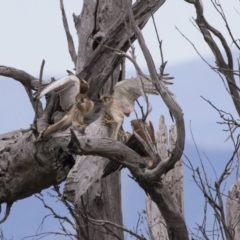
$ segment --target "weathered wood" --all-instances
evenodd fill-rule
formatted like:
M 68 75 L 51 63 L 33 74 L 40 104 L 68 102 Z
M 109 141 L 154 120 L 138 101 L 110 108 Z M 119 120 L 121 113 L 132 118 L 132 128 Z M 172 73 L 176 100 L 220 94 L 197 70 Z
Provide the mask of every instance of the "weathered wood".
M 77 63 L 77 74 L 81 77 L 89 81 L 90 85 L 90 88 L 88 92 L 91 97 L 97 98 L 97 95 L 102 88 L 108 78 L 112 73 L 115 68 L 122 62 L 122 56 L 121 56 L 111 49 L 114 48 L 124 51 L 127 51 L 130 46 L 129 39 L 130 39 L 132 43 L 136 39 L 134 34 L 126 29 L 125 21 L 129 21 L 128 13 L 126 11 L 124 7 L 121 15 L 112 25 L 108 32 L 103 31 L 102 36 L 101 44 L 104 45 L 99 45 L 84 64 Z M 150 1 L 140 0 L 135 2 L 132 7 L 135 20 L 140 29 L 142 29 L 148 21 L 152 14 L 154 14 L 165 1 L 166 0 L 156 0 Z M 91 45 L 92 41 L 88 34 L 83 32 L 86 36 L 85 39 L 87 39 L 87 48 L 91 49 Z M 84 18 L 77 17 L 75 22 L 77 26 L 82 24 L 81 20 Z M 82 54 L 79 46 L 79 50 L 78 55 Z M 119 5 L 119 1 L 115 3 Z M 85 11 L 87 15 L 89 11 Z M 88 19 L 92 16 L 87 16 Z M 112 48 L 106 48 L 106 46 L 110 47 Z M 81 72 L 78 71 L 81 69 Z M 80 34 L 79 37 L 80 40 Z
M 84 156 L 77 157 L 75 166 L 69 174 L 66 183 L 64 193 L 67 198 L 72 200 L 79 210 L 88 212 L 93 217 L 99 220 L 108 220 L 119 225 L 123 225 L 122 219 L 121 202 L 121 196 L 120 173 L 113 174 L 110 178 L 105 179 L 101 179 L 104 167 L 109 160 L 96 156 Z M 76 71 L 81 72 L 83 68 L 99 45 L 98 40 L 100 43 L 107 34 L 109 29 L 114 22 L 121 14 L 121 3 L 113 0 L 108 1 L 104 0 L 98 1 L 93 1 L 85 0 L 82 9 L 81 15 L 74 19 L 79 41 L 77 61 L 76 62 Z M 83 214 L 79 214 L 79 221 L 82 229 L 79 232 L 79 240 L 85 236 L 91 239 L 112 239 L 111 231 L 123 240 L 123 232 L 110 226 L 108 231 L 103 227 L 92 224 Z M 108 129 L 103 124 L 103 115 L 87 129 L 86 134 L 90 136 L 101 137 L 109 137 Z M 112 68 L 112 75 L 105 84 L 105 88 L 101 90 L 96 91 L 99 95 L 105 92 L 110 92 L 112 87 L 117 83 L 119 76 L 120 68 Z M 90 79 L 86 78 L 94 87 L 98 84 L 98 80 L 93 74 Z M 99 66 L 102 70 L 104 66 Z M 93 97 L 91 93 L 89 97 Z M 93 64 L 91 68 L 95 67 Z
M 228 197 L 226 202 L 227 220 L 227 224 L 231 234 L 234 240 L 239 240 L 240 238 L 240 210 L 239 212 L 240 206 L 240 197 L 239 199 L 240 193 L 240 179 L 238 179 L 236 183 L 232 186 L 228 194 Z
M 113 50 L 99 44 L 96 48 L 89 44 L 87 37 L 91 35 L 98 34 L 94 30 L 104 33 L 101 43 L 108 46 L 126 51 L 129 47 L 129 36 L 132 42 L 136 39 L 133 33 L 129 34 L 124 22 L 129 20 L 127 13 L 123 10 L 123 18 L 119 17 L 111 27 L 110 31 L 107 24 L 103 28 L 99 25 L 96 29 L 98 16 L 105 18 L 111 4 L 119 4 L 115 1 L 109 1 L 103 0 L 103 2 L 97 1 L 85 1 L 82 14 L 82 18 L 74 16 L 76 26 L 79 36 L 79 49 L 81 43 L 83 52 L 79 50 L 76 70 L 82 77 L 89 81 L 90 85 L 88 95 L 96 100 L 98 95 L 101 91 L 107 79 L 113 72 L 122 60 L 122 57 L 116 54 Z M 87 219 L 90 210 L 94 209 L 92 216 L 99 220 L 106 219 L 116 223 L 121 223 L 121 214 L 119 211 L 120 202 L 114 200 L 113 196 L 118 196 L 114 199 L 120 199 L 120 190 L 118 182 L 111 179 L 112 184 L 109 188 L 107 181 L 97 183 L 98 187 L 93 187 L 89 189 L 87 194 L 80 201 L 79 196 L 78 189 L 71 193 L 70 200 L 73 200 L 76 207 L 83 216 L 78 227 L 80 230 L 79 239 L 99 239 L 99 234 L 97 231 L 103 231 L 107 234 L 101 234 L 100 239 L 113 239 L 113 235 L 123 240 L 123 233 L 117 230 L 112 227 L 107 229 L 101 226 L 97 226 Z M 170 169 L 175 159 L 168 165 L 168 161 L 162 161 L 156 169 L 147 169 L 138 164 L 143 160 L 135 153 L 129 149 L 123 153 L 129 155 L 124 157 L 124 159 L 137 162 L 136 166 L 127 165 L 139 184 L 151 197 L 160 209 L 168 227 L 168 231 L 173 239 L 188 239 L 187 235 L 186 226 L 179 210 L 174 200 L 159 180 L 159 177 Z M 72 159 L 66 147 L 69 136 L 60 135 L 36 144 L 37 148 L 35 152 L 33 147 L 35 139 L 25 138 L 27 154 L 34 154 L 28 163 L 31 165 L 31 169 L 35 167 L 32 160 L 36 161 L 42 168 L 36 168 L 42 176 L 46 172 L 45 179 L 52 178 L 47 182 L 53 184 L 64 179 L 67 171 L 60 171 L 64 165 L 60 162 Z M 164 0 L 147 1 L 143 0 L 138 0 L 133 7 L 133 13 L 135 21 L 139 28 L 143 28 L 146 23 L 152 14 L 163 4 Z M 123 144 L 118 150 L 113 158 L 112 152 L 107 152 L 104 139 L 98 139 L 94 142 L 83 142 L 87 139 L 78 140 L 82 145 L 80 149 L 84 155 L 96 155 L 104 157 L 110 157 L 123 164 L 121 161 L 123 157 L 121 149 L 125 149 Z M 95 25 L 90 25 L 90 27 L 82 30 L 87 32 L 78 31 L 79 25 L 85 26 L 84 19 L 91 18 Z M 184 132 L 184 124 L 181 118 L 181 109 L 175 109 L 179 115 L 176 115 L 176 119 L 179 124 L 180 130 Z M 179 150 L 179 146 L 173 150 L 175 158 L 176 158 L 183 148 L 182 141 Z M 27 179 L 28 183 L 39 180 L 39 174 L 35 174 L 35 178 Z M 25 188 L 28 194 L 38 190 L 38 188 L 28 189 L 26 183 Z M 5 147 L 3 138 L 0 145 L 4 153 L 8 151 Z M 11 164 L 3 170 L 11 171 L 15 167 Z M 6 153 L 1 160 L 3 165 L 5 160 L 9 157 Z M 9 178 L 5 175 L 1 177 L 2 183 Z M 90 125 L 87 134 L 94 135 L 94 129 L 90 131 Z M 110 80 L 110 84 L 103 90 L 105 91 L 115 82 Z M 86 41 L 82 41 L 81 34 L 86 34 Z M 17 143 L 13 148 L 16 152 L 20 147 Z M 96 157 L 91 156 L 85 159 L 92 159 L 93 164 Z M 184 135 L 178 135 L 184 142 Z M 46 182 L 41 182 L 42 188 L 44 188 Z M 110 187 L 112 192 L 105 195 Z M 21 135 L 16 141 L 21 142 Z M 102 9 L 101 4 L 107 2 Z M 28 149 L 27 141 L 31 141 Z M 97 168 L 101 168 L 101 164 L 97 164 Z M 17 183 L 21 186 L 25 181 Z M 112 12 L 112 18 L 117 13 Z M 57 173 L 55 173 L 56 168 L 60 168 Z M 77 187 L 73 180 L 72 182 L 73 186 Z M 104 165 L 103 158 L 97 158 L 101 160 Z M 88 161 L 84 160 L 82 166 Z M 25 165 L 19 161 L 20 166 Z M 81 179 L 72 177 L 78 181 Z M 100 122 L 97 127 L 101 127 Z M 5 192 L 10 189 L 4 189 Z M 48 161 L 51 162 L 49 167 Z M 88 5 L 92 4 L 92 8 Z M 169 100 L 169 96 L 165 99 Z M 34 134 L 30 131 L 30 135 Z M 134 158 L 130 158 L 133 154 Z
M 158 207 L 155 202 L 154 203 L 148 195 L 146 198 L 146 208 L 148 223 L 151 239 L 158 240 L 156 239 L 163 240 L 169 240 L 167 226 L 165 221 Z M 172 198 L 176 201 L 180 212 L 183 216 L 183 179 L 182 160 L 178 161 L 175 166 L 175 167 L 166 174 L 163 178 L 163 187 L 171 194 Z M 159 122 L 159 131 L 156 132 L 156 138 L 158 153 L 160 155 L 161 159 L 165 159 L 169 157 L 169 150 L 170 152 L 175 148 L 176 136 L 176 125 L 171 125 L 169 129 L 169 134 L 168 134 L 166 125 L 164 120 L 164 116 L 161 114 Z
M 37 89 L 39 85 L 39 81 L 38 79 L 34 77 L 22 70 L 21 70 L 11 67 L 0 65 L 0 75 L 7 77 L 9 77 L 14 79 L 18 81 L 22 84 L 29 89 L 36 90 L 38 90 Z M 42 83 L 43 85 L 47 83 L 48 82 L 44 81 Z
M 151 198 L 156 204 L 162 215 L 166 223 L 168 233 L 170 240 L 188 239 L 188 234 L 185 222 L 176 200 L 167 189 L 162 182 L 160 178 L 153 181 L 145 177 L 146 168 L 140 163 L 145 161 L 136 153 L 116 140 L 104 138 L 101 141 L 101 145 L 98 144 L 98 139 L 90 139 L 85 137 L 83 138 L 75 138 L 75 153 L 82 155 L 82 154 L 89 155 L 96 154 L 103 157 L 108 157 L 115 161 L 119 162 L 126 165 L 130 169 L 131 173 L 140 186 L 148 193 Z M 106 152 L 106 145 L 108 145 L 111 150 Z M 148 169 L 149 172 L 153 171 L 153 169 Z
M 6 202 L 12 202 L 29 196 L 51 186 L 51 185 L 61 183 L 66 177 L 68 172 L 74 163 L 73 157 L 65 151 L 69 140 L 69 136 L 67 139 L 62 138 L 60 139 L 51 139 L 45 142 L 39 142 L 35 143 L 36 139 L 32 131 L 31 130 L 26 132 L 20 130 L 5 134 L 0 136 L 0 204 Z
M 151 173 L 146 177 L 150 180 L 151 179 L 157 178 L 159 173 L 162 174 L 166 173 L 173 168 L 177 161 L 179 161 L 183 151 L 185 143 L 185 128 L 183 114 L 181 108 L 173 97 L 171 92 L 164 85 L 162 81 L 159 81 L 159 79 L 153 59 L 143 37 L 143 35 L 135 20 L 130 7 L 128 7 L 128 10 L 130 18 L 131 27 L 137 38 L 141 49 L 146 60 L 149 72 L 154 86 L 171 113 L 175 121 L 177 133 L 176 138 L 176 146 L 173 150 L 169 158 L 161 161 Z M 147 171 L 146 174 L 147 176 Z
M 64 195 L 72 202 L 78 202 L 81 198 L 86 192 L 93 183 L 100 180 L 105 166 L 109 160 L 101 157 L 95 156 L 76 156 L 76 162 L 74 166 L 69 173 L 65 184 L 64 191 Z M 99 119 L 89 126 L 86 130 L 86 136 L 103 137 L 108 137 L 108 131 L 107 127 L 103 124 L 103 120 L 101 116 Z

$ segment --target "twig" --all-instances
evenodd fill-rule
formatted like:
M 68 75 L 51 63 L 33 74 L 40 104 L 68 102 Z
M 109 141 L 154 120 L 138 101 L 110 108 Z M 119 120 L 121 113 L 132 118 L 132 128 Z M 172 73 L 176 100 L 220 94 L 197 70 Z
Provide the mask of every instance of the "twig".
M 11 208 L 13 204 L 12 202 L 8 202 L 7 204 L 6 202 L 6 211 L 4 217 L 0 220 L 0 224 L 3 224 L 1 223 L 5 222 L 9 215 L 11 210 Z
M 57 232 L 44 232 L 46 233 L 41 233 L 34 235 L 28 236 L 21 239 L 22 240 L 30 238 L 32 239 L 34 237 L 39 237 L 35 240 L 38 240 L 46 237 L 50 235 L 60 236 L 71 237 L 75 237 L 70 239 L 75 239 L 78 237 L 72 234 L 63 233 Z
M 63 23 L 67 39 L 69 52 L 72 60 L 74 64 L 74 67 L 76 67 L 77 55 L 76 53 L 73 39 L 69 30 L 67 19 L 64 7 L 63 0 L 60 0 L 60 7 L 62 14 Z
M 26 72 L 25 71 L 10 67 L 6 66 L 0 65 L 0 75 L 7 77 L 12 78 L 20 82 L 23 86 L 28 88 L 29 89 L 33 90 L 37 90 L 39 85 L 39 80 L 36 78 L 32 76 Z M 49 83 L 43 80 L 43 85 L 45 85 Z
M 184 120 L 182 114 L 181 108 L 179 106 L 172 97 L 169 91 L 164 85 L 162 81 L 160 81 L 156 71 L 152 57 L 148 49 L 141 32 L 138 26 L 136 25 L 130 4 L 128 3 L 127 8 L 128 6 L 128 12 L 131 25 L 136 37 L 137 38 L 142 51 L 146 60 L 152 81 L 155 87 L 161 96 L 163 100 L 169 109 L 173 114 L 176 121 L 177 131 L 177 135 L 176 146 L 173 150 L 173 154 L 169 158 L 164 161 L 160 162 L 151 172 L 151 176 L 158 173 L 158 176 L 160 176 L 160 172 L 164 169 L 163 165 L 168 166 L 169 170 L 174 167 L 175 164 L 181 157 L 184 146 L 185 133 L 184 128 Z M 148 174 L 144 175 L 147 177 Z
M 115 53 L 121 56 L 123 56 L 129 59 L 133 64 L 139 75 L 141 75 L 147 78 L 147 74 L 146 76 L 141 70 L 139 66 L 134 59 L 124 52 L 118 49 L 107 46 L 103 44 L 93 37 L 91 36 L 88 37 L 92 39 L 95 41 L 96 41 L 102 46 L 106 48 L 114 51 L 118 53 Z
M 94 219 L 90 218 L 87 219 L 94 224 L 102 226 L 107 225 L 114 226 L 116 228 L 126 232 L 130 234 L 138 239 L 142 240 L 146 240 L 146 238 L 139 235 L 126 228 L 124 228 L 124 227 L 109 221 L 99 220 Z
M 37 99 L 35 99 L 34 103 L 33 101 L 35 112 L 35 114 L 33 124 L 37 130 L 37 120 L 39 117 L 39 111 L 40 109 L 41 111 L 41 115 L 42 113 L 42 107 L 41 105 L 39 110 L 39 103 L 40 101 Z M 43 58 L 42 62 L 39 75 L 39 84 L 38 89 L 36 95 L 39 95 L 42 88 L 42 81 L 43 71 L 45 63 L 45 61 Z M 31 97 L 32 99 L 34 98 L 32 97 Z
M 190 43 L 196 52 L 205 63 L 212 69 L 214 69 L 214 67 L 207 62 L 200 53 L 192 42 L 179 30 L 177 26 L 175 26 L 176 30 Z
M 207 102 L 217 111 L 218 111 L 218 112 L 220 116 L 223 120 L 223 122 L 219 124 L 224 124 L 228 125 L 230 133 L 230 134 L 225 141 L 225 142 L 231 137 L 234 143 L 233 135 L 234 131 L 239 127 L 240 127 L 240 123 L 239 125 L 237 122 L 230 113 L 226 113 L 225 111 L 219 109 L 215 106 L 210 101 L 206 99 L 202 96 L 200 97 L 205 100 Z M 230 117 L 230 119 L 225 117 L 225 115 L 231 116 Z
M 41 201 L 42 201 L 43 204 L 45 208 L 49 209 L 52 213 L 55 218 L 60 219 L 61 219 L 67 222 L 75 229 L 74 224 L 69 218 L 65 216 L 61 216 L 55 212 L 53 208 L 47 205 L 42 197 L 39 197 L 36 193 L 35 196 L 36 197 Z
M 223 20 L 225 23 L 225 25 L 230 36 L 232 40 L 236 47 L 240 50 L 240 46 L 238 45 L 236 40 L 234 38 L 228 23 L 224 12 L 222 7 L 219 1 L 218 2 L 217 4 L 216 1 L 217 0 L 215 0 L 215 4 L 213 1 L 214 0 L 211 0 L 212 3 L 214 7 L 221 16 Z M 220 10 L 218 8 L 219 6 Z
M 236 88 L 235 85 L 236 85 L 233 72 L 233 57 L 230 49 L 225 38 L 223 37 L 222 33 L 209 24 L 205 18 L 203 12 L 203 6 L 201 1 L 197 0 L 193 1 L 185 0 L 185 1 L 193 4 L 196 10 L 197 15 L 196 22 L 204 38 L 204 39 L 209 46 L 213 54 L 214 54 L 216 63 L 219 68 L 219 70 L 226 78 L 231 95 L 232 98 L 236 109 L 239 115 L 240 115 L 240 103 L 239 99 L 240 99 L 239 92 Z M 217 44 L 214 40 L 212 35 L 213 35 L 220 41 L 221 45 L 223 48 L 227 58 L 226 62 L 225 59 L 220 49 Z M 231 71 L 227 71 L 223 69 L 228 69 Z
M 160 40 L 158 32 L 155 21 L 154 17 L 155 16 L 151 13 L 154 26 L 158 41 L 159 45 L 159 47 L 161 58 L 160 74 L 162 76 L 164 72 L 165 67 L 167 63 L 168 62 L 164 62 L 163 52 L 162 47 L 162 40 Z

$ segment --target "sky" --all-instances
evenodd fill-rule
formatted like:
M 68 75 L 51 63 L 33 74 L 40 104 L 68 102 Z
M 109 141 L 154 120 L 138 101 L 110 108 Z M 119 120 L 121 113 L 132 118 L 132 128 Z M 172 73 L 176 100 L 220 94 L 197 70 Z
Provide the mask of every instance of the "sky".
M 230 141 L 224 142 L 228 135 L 223 129 L 222 125 L 216 124 L 220 119 L 218 113 L 199 96 L 204 96 L 221 109 L 230 112 L 237 118 L 232 102 L 220 78 L 203 62 L 189 42 L 177 31 L 176 27 L 191 40 L 204 58 L 214 65 L 214 60 L 210 51 L 199 32 L 190 20 L 196 16 L 193 6 L 183 1 L 168 0 L 158 11 L 155 15 L 155 19 L 160 37 L 163 42 L 164 61 L 168 61 L 166 72 L 175 77 L 173 86 L 169 89 L 176 94 L 177 100 L 183 110 L 186 130 L 186 144 L 185 153 L 190 157 L 195 167 L 199 164 L 196 152 L 193 147 L 193 141 L 190 130 L 190 125 L 201 154 L 206 154 L 217 167 L 220 172 L 232 151 L 232 145 Z M 42 59 L 46 61 L 44 70 L 43 79 L 48 81 L 52 76 L 59 78 L 66 75 L 66 69 L 74 69 L 69 55 L 58 0 L 37 0 L 33 1 L 27 0 L 0 0 L 0 27 L 1 31 L 0 46 L 0 64 L 23 70 L 38 78 Z M 28 127 L 33 118 L 33 111 L 23 87 L 12 79 L 0 77 L 0 110 L 1 114 L 0 123 L 0 134 L 16 129 Z M 35 233 L 41 221 L 43 214 L 47 213 L 39 201 L 32 197 L 14 203 L 10 217 L 1 227 L 8 238 L 18 239 Z M 131 228 L 135 225 L 138 213 L 143 210 L 144 193 L 133 181 L 128 179 L 126 170 L 122 175 L 123 201 L 123 207 L 126 213 L 124 217 L 125 224 Z M 201 215 L 196 211 L 192 214 L 195 209 L 203 209 L 203 201 L 197 198 L 192 202 L 192 198 L 200 194 L 191 178 L 191 173 L 184 169 L 185 175 L 185 216 L 189 227 L 193 228 L 195 221 L 201 221 Z M 232 50 L 236 60 L 237 54 L 225 29 L 224 24 L 209 0 L 203 0 L 205 16 L 214 27 L 221 30 Z M 235 0 L 221 1 L 234 36 L 239 38 L 239 28 L 237 20 L 240 16 L 239 1 Z M 158 45 L 152 22 L 150 19 L 143 31 L 144 36 L 157 68 L 160 64 L 160 57 Z M 155 130 L 158 130 L 158 120 L 160 115 L 164 113 L 168 127 L 172 123 L 168 111 L 159 97 L 150 97 L 153 109 L 149 117 L 154 124 Z M 79 14 L 81 10 L 82 1 L 72 0 L 64 3 L 73 39 L 77 48 L 77 37 L 72 18 L 72 13 Z M 147 73 L 146 63 L 137 44 L 135 42 L 137 61 L 143 71 Z M 132 65 L 128 62 L 126 76 L 130 78 L 136 74 Z M 135 210 L 127 203 L 133 201 L 134 196 L 137 202 L 141 195 L 142 200 Z M 135 117 L 133 113 L 129 118 L 125 118 L 124 124 L 125 130 L 130 130 L 129 121 Z M 227 182 L 227 187 L 231 186 L 234 182 L 234 178 Z M 57 229 L 57 223 L 50 224 L 45 224 L 45 229 L 56 224 Z M 30 223 L 31 231 L 26 231 Z M 51 237 L 45 239 L 60 239 Z M 134 221 L 130 216 L 135 215 Z M 210 176 L 212 171 L 208 169 Z

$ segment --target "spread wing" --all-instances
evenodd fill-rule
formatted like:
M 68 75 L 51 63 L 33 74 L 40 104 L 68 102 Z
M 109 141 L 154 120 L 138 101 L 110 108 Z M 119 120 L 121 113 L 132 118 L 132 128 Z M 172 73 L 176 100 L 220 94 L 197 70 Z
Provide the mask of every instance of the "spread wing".
M 149 120 L 150 121 L 146 122 L 146 127 L 148 132 L 151 139 L 154 144 L 156 143 L 155 137 L 155 133 L 153 125 L 151 121 Z
M 157 94 L 157 92 L 151 81 L 145 78 L 141 77 L 132 79 L 126 80 L 124 80 L 118 83 L 114 86 L 114 101 L 117 106 L 121 108 L 125 115 L 129 116 L 130 114 L 134 109 L 134 104 L 137 99 L 142 95 L 142 90 L 147 94 Z
M 63 110 L 67 110 L 73 105 L 75 101 L 75 97 L 80 91 L 80 79 L 74 75 L 70 75 L 66 77 L 65 77 L 51 83 L 41 90 L 38 96 L 35 97 L 39 99 L 43 96 L 52 91 L 53 91 L 59 94 L 60 98 L 60 104 Z M 81 81 L 83 81 L 86 83 L 85 81 L 81 79 Z
M 142 157 L 146 158 L 147 156 L 151 163 L 151 159 L 148 153 L 143 145 L 139 140 L 133 133 L 129 138 L 125 144 L 127 146 L 131 149 L 135 151 L 137 153 Z M 103 171 L 102 179 L 114 172 L 118 170 L 120 170 L 124 167 L 122 165 L 114 161 L 112 161 L 110 160 Z M 145 133 L 142 128 L 140 122 L 138 125 L 139 120 L 137 119 L 134 120 L 133 120 L 130 122 L 136 121 L 134 122 L 138 124 L 132 124 L 133 126 L 133 131 L 134 131 L 148 144 L 147 138 Z M 154 144 L 155 144 L 155 140 L 154 129 L 151 121 L 147 122 L 146 121 L 145 126 L 147 131 L 153 143 Z

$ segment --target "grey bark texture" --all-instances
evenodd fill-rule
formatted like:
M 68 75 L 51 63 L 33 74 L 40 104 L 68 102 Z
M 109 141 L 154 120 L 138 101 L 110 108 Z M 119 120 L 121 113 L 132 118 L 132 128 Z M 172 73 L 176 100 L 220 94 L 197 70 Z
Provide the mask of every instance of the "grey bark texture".
M 228 194 L 227 203 L 226 201 L 227 220 L 227 224 L 231 234 L 233 238 L 232 239 L 236 240 L 240 239 L 240 179 L 238 179 L 238 180 L 231 188 Z
M 110 91 L 112 86 L 119 80 L 115 78 L 120 75 L 119 70 L 114 70 L 122 63 L 122 57 L 113 48 L 126 51 L 135 39 L 138 32 L 127 29 L 125 24 L 130 21 L 128 11 L 117 1 L 85 1 L 81 16 L 74 15 L 74 19 L 79 38 L 79 47 L 76 62 L 73 43 L 69 42 L 69 50 L 76 69 L 77 75 L 82 77 L 91 84 L 87 95 L 95 100 L 96 106 L 94 113 L 96 121 L 89 125 L 84 135 L 71 133 L 71 143 L 68 129 L 65 133 L 55 134 L 51 138 L 36 142 L 38 132 L 48 126 L 53 115 L 58 110 L 55 93 L 47 97 L 47 106 L 43 111 L 36 124 L 26 131 L 21 130 L 0 136 L 0 184 L 5 187 L 0 189 L 0 203 L 6 202 L 11 203 L 40 191 L 67 178 L 64 194 L 66 198 L 73 202 L 79 215 L 77 221 L 79 225 L 78 229 L 79 239 L 123 239 L 123 234 L 121 230 L 101 224 L 93 223 L 92 219 L 102 220 L 106 219 L 121 224 L 120 199 L 120 190 L 119 175 L 109 177 L 109 180 L 99 181 L 101 170 L 105 165 L 105 158 L 109 158 L 129 168 L 133 176 L 139 184 L 150 196 L 160 210 L 166 223 L 170 239 L 188 239 L 187 230 L 182 214 L 173 197 L 162 183 L 161 176 L 169 171 L 180 158 L 183 150 L 185 137 L 183 115 L 180 108 L 169 95 L 164 86 L 157 82 L 155 70 L 151 68 L 151 79 L 155 82 L 160 94 L 173 114 L 176 121 L 177 131 L 176 147 L 172 151 L 169 157 L 160 161 L 156 168 L 148 168 L 144 160 L 137 154 L 118 141 L 108 138 L 110 129 L 102 123 L 103 113 L 98 110 L 102 108 L 97 100 L 100 93 Z M 163 4 L 165 0 L 157 0 L 151 1 L 139 0 L 132 6 L 134 21 L 137 28 L 143 28 L 153 13 Z M 0 69 L 0 74 L 19 80 L 27 89 L 36 90 L 35 83 L 39 80 L 29 75 L 23 79 L 21 70 L 4 67 Z M 67 30 L 67 23 L 64 18 L 64 27 L 67 34 L 67 39 L 71 39 Z M 76 164 L 67 177 L 67 175 L 76 160 Z M 64 17 L 63 5 L 61 1 L 61 9 Z M 100 137 L 95 136 L 96 128 Z M 19 181 L 15 181 L 14 175 L 18 177 Z M 26 174 L 31 170 L 35 174 Z M 100 235 L 99 230 L 106 232 Z M 81 195 L 87 190 L 87 195 Z M 101 44 L 97 44 L 100 39 Z M 108 80 L 110 76 L 115 76 Z M 95 183 L 89 188 L 94 181 Z M 110 24 L 110 20 L 114 22 Z
M 146 196 L 146 208 L 149 230 L 151 239 L 158 240 L 169 240 L 167 226 L 165 221 L 158 207 L 155 202 L 153 202 L 149 196 Z M 163 178 L 163 182 L 164 186 L 170 193 L 172 197 L 176 202 L 182 215 L 184 214 L 183 207 L 183 178 L 182 159 L 176 163 L 174 168 L 167 173 Z M 174 145 L 176 141 L 176 125 L 171 125 L 169 129 L 169 133 L 168 135 L 167 127 L 164 120 L 164 116 L 161 114 L 159 122 L 159 129 L 156 133 L 157 150 L 161 158 L 164 159 L 168 157 L 169 153 L 168 151 L 172 151 L 175 147 Z
M 64 194 L 68 200 L 72 201 L 80 212 L 79 217 L 79 227 L 82 228 L 78 233 L 79 239 L 87 237 L 87 239 L 98 239 L 101 231 L 101 239 L 112 239 L 117 237 L 123 240 L 123 233 L 122 231 L 110 226 L 107 228 L 104 226 L 94 224 L 87 219 L 90 217 L 99 220 L 107 220 L 119 225 L 123 225 L 122 219 L 121 198 L 120 172 L 117 172 L 110 177 L 105 179 L 101 179 L 104 167 L 109 160 L 96 156 L 77 156 L 75 165 L 68 175 L 64 190 Z M 76 29 L 78 36 L 78 50 L 76 62 L 76 72 L 81 72 L 84 66 L 98 46 L 102 39 L 108 32 L 110 27 L 120 15 L 122 6 L 121 2 L 100 0 L 98 1 L 91 1 L 85 0 L 80 16 L 74 16 Z M 86 130 L 86 134 L 90 136 L 107 137 L 109 136 L 106 126 L 103 123 L 103 114 Z M 119 66 L 114 71 L 111 77 L 109 77 L 103 89 L 107 92 L 111 92 L 111 85 L 113 86 L 117 83 L 119 76 Z M 93 83 L 94 84 L 98 81 L 95 79 Z M 102 90 L 99 94 L 103 94 Z M 90 79 L 85 80 L 90 81 Z

